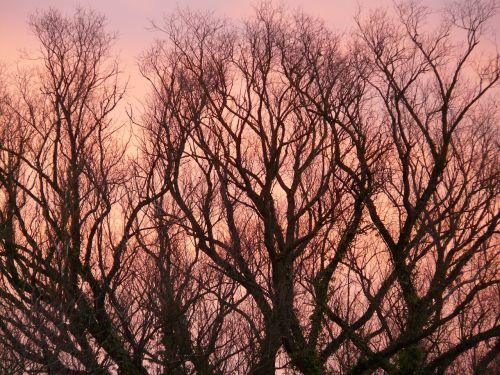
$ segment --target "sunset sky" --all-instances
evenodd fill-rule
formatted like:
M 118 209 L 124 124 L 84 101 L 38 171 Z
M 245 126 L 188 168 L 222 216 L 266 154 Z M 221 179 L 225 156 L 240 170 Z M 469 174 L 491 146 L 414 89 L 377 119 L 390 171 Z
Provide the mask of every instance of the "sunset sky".
M 136 63 L 139 56 L 159 34 L 151 31 L 151 21 L 161 21 L 163 15 L 171 13 L 178 7 L 213 11 L 218 15 L 240 20 L 252 13 L 254 5 L 260 1 L 246 0 L 185 0 L 181 1 L 167 0 L 83 0 L 0 0 L 0 63 L 11 71 L 15 68 L 22 51 L 36 51 L 36 40 L 29 30 L 28 25 L 29 14 L 52 7 L 70 15 L 77 6 L 89 7 L 104 14 L 108 21 L 108 30 L 117 32 L 118 36 L 115 48 L 120 57 L 122 69 L 130 79 L 128 90 L 129 99 L 141 97 L 144 89 L 143 81 L 139 78 Z M 353 16 L 360 5 L 364 10 L 382 6 L 390 6 L 393 0 L 287 0 L 281 2 L 291 9 L 301 9 L 310 14 L 323 19 L 330 28 L 342 32 L 347 32 L 353 25 Z M 422 2 L 435 10 L 442 10 L 450 1 L 442 0 L 426 0 Z M 491 24 L 500 24 L 500 17 L 498 13 Z M 491 34 L 498 33 L 498 28 L 492 27 Z
M 252 13 L 252 6 L 259 2 L 243 0 L 186 0 L 182 1 L 164 0 L 105 0 L 101 1 L 93 0 L 82 1 L 68 0 L 46 0 L 42 1 L 32 0 L 0 0 L 0 44 L 2 48 L 2 59 L 8 63 L 16 60 L 19 55 L 19 49 L 33 44 L 33 37 L 28 30 L 27 23 L 30 14 L 50 7 L 54 7 L 69 15 L 76 6 L 90 7 L 102 13 L 107 17 L 109 29 L 118 32 L 119 38 L 117 45 L 122 57 L 128 60 L 137 56 L 155 37 L 154 33 L 148 29 L 152 20 L 161 20 L 162 16 L 172 12 L 178 7 L 188 7 L 192 9 L 210 10 L 221 16 L 226 16 L 239 20 Z M 290 9 L 301 8 L 310 14 L 323 18 L 332 27 L 343 30 L 347 29 L 352 24 L 352 16 L 356 10 L 357 6 L 355 1 L 338 0 L 289 0 L 284 2 Z M 388 0 L 379 1 L 369 0 L 367 4 L 374 4 L 389 3 Z
M 283 375 L 372 374 L 500 374 L 500 77 L 500 0 L 0 0 L 0 374 L 124 374 Z

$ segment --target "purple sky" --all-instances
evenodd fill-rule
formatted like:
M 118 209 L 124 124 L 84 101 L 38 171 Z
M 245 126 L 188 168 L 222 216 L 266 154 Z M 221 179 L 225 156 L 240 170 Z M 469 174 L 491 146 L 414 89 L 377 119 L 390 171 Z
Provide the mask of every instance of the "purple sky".
M 259 0 L 127 0 L 0 0 L 0 62 L 7 66 L 8 70 L 15 68 L 22 48 L 29 50 L 36 48 L 35 39 L 28 30 L 27 23 L 29 15 L 37 10 L 52 7 L 59 9 L 68 15 L 79 5 L 92 8 L 106 15 L 110 31 L 116 31 L 119 36 L 116 46 L 116 50 L 120 55 L 123 70 L 131 77 L 131 84 L 128 90 L 139 94 L 141 84 L 137 77 L 136 59 L 143 50 L 148 47 L 157 35 L 148 29 L 151 20 L 161 20 L 163 14 L 171 13 L 177 6 L 195 9 L 214 10 L 218 15 L 241 19 L 252 12 L 252 4 L 258 4 Z M 300 8 L 310 14 L 324 19 L 327 25 L 339 31 L 347 31 L 353 24 L 353 18 L 359 3 L 365 8 L 372 8 L 391 4 L 392 0 L 287 0 L 282 2 L 292 9 Z M 447 0 L 424 0 L 424 4 L 436 10 L 442 9 L 447 4 Z M 499 13 L 492 24 L 498 37 L 500 21 Z
M 27 22 L 29 15 L 37 10 L 52 7 L 59 9 L 68 14 L 79 5 L 92 8 L 106 15 L 110 30 L 117 31 L 119 35 L 117 46 L 123 57 L 129 58 L 137 55 L 154 39 L 154 35 L 148 28 L 151 20 L 160 20 L 163 14 L 171 13 L 177 6 L 195 9 L 212 10 L 219 15 L 241 19 L 252 12 L 252 3 L 257 5 L 258 1 L 244 0 L 185 0 L 181 1 L 169 0 L 86 0 L 82 1 L 74 0 L 0 0 L 0 44 L 2 51 L 0 59 L 8 63 L 16 60 L 19 55 L 19 48 L 33 46 L 33 38 L 28 31 Z M 282 2 L 293 9 L 299 7 L 309 13 L 323 18 L 331 26 L 345 31 L 352 23 L 352 18 L 357 7 L 356 1 L 344 0 L 290 0 Z M 374 0 L 365 0 L 366 4 L 370 6 L 383 3 L 389 3 L 389 0 L 378 1 Z
M 101 0 L 0 0 L 0 63 L 7 66 L 8 71 L 15 68 L 22 49 L 29 51 L 36 48 L 36 42 L 27 25 L 29 15 L 36 11 L 52 7 L 59 9 L 64 13 L 69 14 L 78 6 L 90 7 L 104 14 L 108 21 L 108 30 L 117 32 L 119 36 L 116 45 L 116 50 L 120 56 L 122 68 L 132 78 L 128 89 L 130 95 L 135 92 L 140 95 L 141 87 L 140 81 L 137 77 L 136 61 L 141 52 L 149 46 L 157 34 L 148 29 L 152 20 L 161 20 L 163 15 L 173 12 L 177 6 L 195 9 L 215 11 L 218 15 L 241 19 L 252 13 L 252 6 L 260 2 L 252 0 Z M 352 18 L 357 8 L 357 1 L 345 0 L 288 0 L 282 2 L 292 9 L 301 8 L 308 13 L 323 18 L 329 26 L 339 30 L 347 30 L 352 24 Z M 377 1 L 373 0 L 364 0 L 369 7 L 384 3 L 388 4 L 390 0 Z

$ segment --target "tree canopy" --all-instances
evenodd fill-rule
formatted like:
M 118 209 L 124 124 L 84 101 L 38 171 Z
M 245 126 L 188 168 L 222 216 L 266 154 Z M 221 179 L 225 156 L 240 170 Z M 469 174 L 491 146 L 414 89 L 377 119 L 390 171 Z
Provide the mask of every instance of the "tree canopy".
M 104 16 L 83 8 L 68 17 L 53 9 L 34 15 L 29 24 L 41 47 L 32 70 L 19 72 L 13 80 L 5 72 L 0 79 L 0 370 L 4 374 L 36 373 L 59 374 L 495 374 L 500 368 L 500 279 L 498 235 L 500 173 L 498 91 L 500 55 L 482 48 L 486 27 L 497 9 L 495 1 L 477 0 L 453 3 L 434 25 L 426 20 L 437 15 L 417 2 L 399 2 L 391 10 L 368 10 L 355 17 L 356 30 L 343 36 L 328 29 L 321 20 L 264 2 L 242 25 L 202 12 L 179 10 L 154 27 L 163 36 L 142 53 L 138 67 L 150 89 L 140 114 L 129 115 L 133 139 L 127 144 L 124 127 L 116 120 L 127 88 L 112 48 L 116 35 L 106 30 Z

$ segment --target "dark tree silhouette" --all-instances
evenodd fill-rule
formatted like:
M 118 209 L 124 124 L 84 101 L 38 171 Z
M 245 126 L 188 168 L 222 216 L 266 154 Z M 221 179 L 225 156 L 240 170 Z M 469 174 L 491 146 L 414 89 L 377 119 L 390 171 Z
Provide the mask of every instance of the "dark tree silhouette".
M 124 246 L 131 225 L 126 223 L 122 240 L 116 238 L 117 231 L 112 230 L 123 220 L 113 221 L 113 210 L 118 217 L 120 211 L 116 204 L 124 188 L 125 176 L 121 170 L 122 151 L 112 143 L 113 131 L 109 117 L 124 93 L 117 83 L 118 69 L 115 61 L 109 59 L 109 50 L 114 37 L 104 30 L 104 18 L 90 11 L 78 10 L 72 18 L 66 18 L 53 9 L 33 17 L 29 23 L 40 44 L 39 65 L 33 73 L 28 73 L 20 80 L 17 100 L 4 103 L 7 113 L 2 128 L 0 179 L 3 199 L 1 240 L 2 246 L 1 268 L 2 274 L 0 330 L 3 345 L 29 361 L 28 370 L 52 373 L 80 373 L 82 369 L 92 373 L 107 373 L 106 368 L 113 362 L 125 373 L 146 373 L 140 357 L 136 355 L 139 337 L 127 320 L 134 317 L 122 313 L 131 308 L 122 297 L 127 280 L 123 274 L 130 255 Z
M 41 45 L 39 63 L 34 71 L 19 75 L 17 89 L 0 86 L 0 367 L 3 372 L 137 374 L 294 374 L 452 374 L 456 373 L 493 374 L 499 369 L 500 306 L 498 254 L 499 182 L 497 89 L 500 76 L 500 57 L 482 49 L 486 26 L 497 8 L 494 1 L 454 2 L 433 27 L 426 23 L 431 11 L 414 2 L 399 3 L 390 11 L 373 11 L 356 16 L 356 30 L 350 35 L 338 35 L 327 29 L 321 21 L 268 4 L 257 7 L 254 16 L 238 26 L 209 14 L 180 10 L 155 27 L 162 37 L 142 57 L 138 68 L 151 87 L 142 115 L 130 117 L 137 134 L 130 144 L 118 141 L 128 132 L 114 123 L 113 116 L 124 92 L 111 51 L 114 36 L 104 30 L 104 17 L 83 9 L 69 19 L 52 10 L 33 17 L 31 26 Z
M 498 351 L 498 275 L 496 241 L 498 206 L 497 112 L 487 92 L 497 85 L 500 70 L 498 56 L 473 63 L 481 32 L 495 7 L 479 1 L 472 6 L 456 4 L 435 31 L 422 29 L 426 10 L 413 4 L 397 6 L 394 19 L 380 11 L 358 19 L 358 33 L 348 44 L 302 13 L 291 17 L 281 10 L 263 6 L 242 30 L 235 30 L 219 20 L 186 11 L 168 20 L 162 29 L 167 39 L 153 47 L 143 60 L 142 71 L 152 84 L 153 94 L 146 126 L 151 135 L 150 159 L 163 161 L 157 164 L 175 208 L 170 217 L 174 224 L 187 229 L 208 261 L 249 292 L 248 300 L 238 313 L 259 325 L 247 325 L 255 337 L 247 345 L 250 373 L 274 373 L 280 347 L 286 364 L 308 375 L 330 371 L 356 374 L 381 370 L 391 373 L 439 373 L 473 368 L 494 359 Z M 465 33 L 462 45 L 454 40 Z

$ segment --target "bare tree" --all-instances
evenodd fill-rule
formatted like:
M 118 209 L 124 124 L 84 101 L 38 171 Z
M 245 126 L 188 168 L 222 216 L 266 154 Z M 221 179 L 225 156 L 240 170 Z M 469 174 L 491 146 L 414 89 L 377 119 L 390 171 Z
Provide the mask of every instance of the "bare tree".
M 358 33 L 346 44 L 317 21 L 302 14 L 291 16 L 269 5 L 258 8 L 255 17 L 238 30 L 213 17 L 182 11 L 159 28 L 167 37 L 146 53 L 141 70 L 154 89 L 146 126 L 152 135 L 159 172 L 167 182 L 169 199 L 176 204 L 169 216 L 178 227 L 186 228 L 210 263 L 246 290 L 250 296 L 237 312 L 253 335 L 248 338 L 249 373 L 274 373 L 280 348 L 284 349 L 286 365 L 306 374 L 337 373 L 442 373 L 459 369 L 486 368 L 498 356 L 498 256 L 495 250 L 498 214 L 497 112 L 489 92 L 497 85 L 500 70 L 498 56 L 480 61 L 475 54 L 485 23 L 494 12 L 494 3 L 479 1 L 472 6 L 456 4 L 434 32 L 421 28 L 427 11 L 414 3 L 398 5 L 390 16 L 379 11 L 358 20 Z M 464 43 L 455 42 L 464 33 Z
M 117 206 L 125 182 L 122 161 L 123 150 L 115 146 L 113 135 L 116 130 L 109 117 L 124 93 L 118 82 L 118 66 L 109 54 L 114 36 L 104 31 L 104 18 L 90 11 L 78 10 L 72 18 L 66 18 L 53 9 L 32 17 L 30 24 L 40 43 L 39 65 L 20 79 L 17 102 L 6 103 L 9 116 L 1 123 L 5 138 L 1 143 L 1 187 L 3 198 L 1 242 L 2 287 L 1 292 L 2 315 L 0 321 L 2 343 L 31 363 L 26 370 L 54 373 L 107 373 L 114 365 L 122 373 L 145 373 L 133 326 L 128 320 L 132 315 L 123 315 L 126 308 L 121 300 L 125 279 L 127 249 L 125 244 L 131 224 L 125 224 L 123 239 L 116 241 L 118 221 L 114 222 L 113 217 L 121 212 Z
M 5 362 L 12 372 L 17 361 L 24 370 L 46 373 L 119 373 L 123 374 L 158 373 L 227 373 L 238 367 L 238 362 L 226 360 L 236 351 L 231 344 L 238 334 L 222 324 L 231 309 L 236 308 L 245 296 L 235 297 L 236 284 L 197 260 L 199 255 L 191 254 L 185 231 L 174 228 L 163 214 L 161 203 L 166 190 L 148 161 L 128 160 L 124 157 L 126 146 L 117 142 L 126 130 L 115 125 L 111 116 L 125 92 L 120 85 L 117 61 L 110 54 L 114 35 L 105 32 L 105 17 L 80 8 L 71 19 L 52 9 L 34 16 L 30 24 L 41 45 L 38 65 L 20 77 L 17 92 L 1 96 L 0 188 L 2 205 L 0 224 L 2 286 L 0 290 L 1 317 L 0 321 L 1 341 L 5 349 Z
M 244 24 L 236 25 L 212 15 L 180 10 L 155 27 L 164 37 L 143 54 L 139 68 L 151 88 L 143 114 L 132 118 L 138 134 L 133 146 L 120 142 L 126 132 L 112 118 L 124 94 L 117 62 L 111 54 L 114 35 L 105 31 L 105 18 L 89 10 L 77 10 L 72 19 L 52 10 L 34 16 L 30 24 L 42 47 L 32 71 L 17 75 L 17 90 L 0 83 L 0 360 L 3 372 L 135 374 L 273 374 L 277 372 L 311 374 L 406 374 L 497 373 L 499 364 L 499 324 L 498 205 L 499 182 L 497 89 L 500 76 L 500 57 L 481 50 L 487 23 L 497 9 L 494 1 L 480 0 L 452 4 L 434 28 L 424 23 L 432 13 L 415 2 L 398 3 L 390 12 L 377 10 L 356 16 L 356 31 L 351 35 L 336 35 L 319 20 L 268 4 L 260 5 Z

